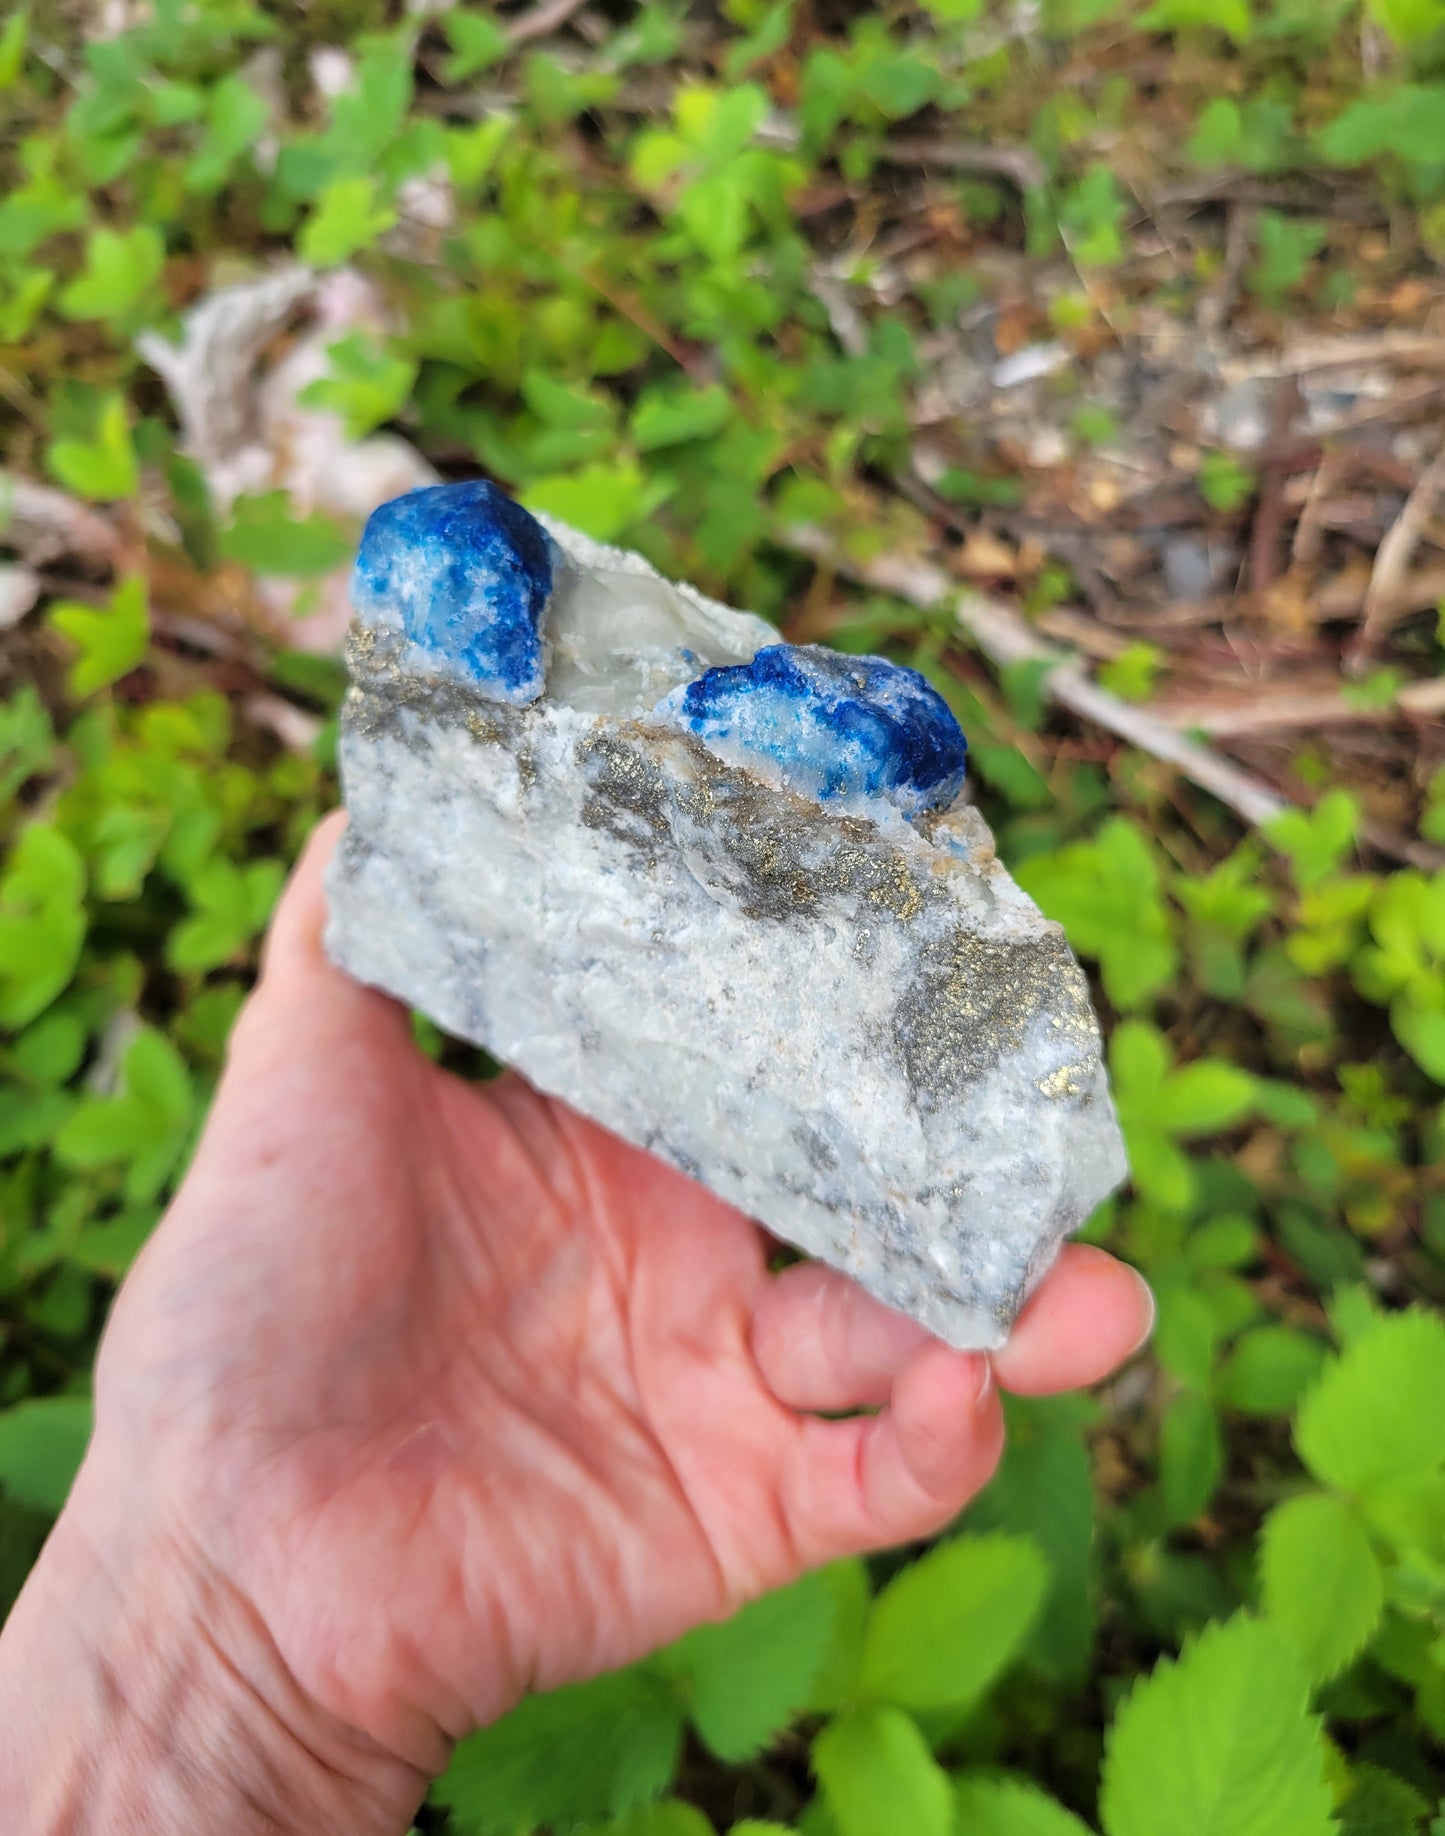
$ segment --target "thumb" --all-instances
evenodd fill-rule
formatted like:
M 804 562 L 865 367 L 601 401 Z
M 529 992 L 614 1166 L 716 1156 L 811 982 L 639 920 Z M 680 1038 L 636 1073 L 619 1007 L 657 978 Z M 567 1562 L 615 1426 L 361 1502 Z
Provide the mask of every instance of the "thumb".
M 322 820 L 310 834 L 275 910 L 264 947 L 259 980 L 237 1024 L 236 1035 L 259 1034 L 271 1039 L 291 1033 L 294 1045 L 325 1040 L 344 1050 L 347 1038 L 362 1034 L 377 1042 L 391 1034 L 398 1045 L 410 1039 L 406 1010 L 392 999 L 355 981 L 329 959 L 323 943 L 327 918 L 326 873 L 346 827 L 346 812 L 337 810 Z

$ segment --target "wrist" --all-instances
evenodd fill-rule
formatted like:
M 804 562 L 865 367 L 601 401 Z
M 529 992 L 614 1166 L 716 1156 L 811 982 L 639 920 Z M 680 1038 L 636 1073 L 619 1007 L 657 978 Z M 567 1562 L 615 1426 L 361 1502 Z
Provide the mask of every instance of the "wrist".
M 426 1788 L 424 1776 L 308 1701 L 249 1605 L 176 1540 L 100 1507 L 116 1490 L 101 1482 L 91 1458 L 0 1638 L 0 1827 L 19 1836 L 173 1836 L 211 1827 L 238 1836 L 344 1828 L 352 1836 L 400 1836 Z

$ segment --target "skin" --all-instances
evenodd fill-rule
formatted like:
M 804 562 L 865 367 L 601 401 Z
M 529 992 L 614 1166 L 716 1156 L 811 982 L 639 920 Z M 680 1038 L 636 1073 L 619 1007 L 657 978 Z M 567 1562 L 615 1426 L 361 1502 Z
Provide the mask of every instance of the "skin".
M 1154 1313 L 1137 1275 L 1091 1247 L 1068 1247 L 1025 1311 L 1007 1348 L 991 1357 L 953 1351 L 819 1265 L 767 1272 L 768 1241 L 757 1227 L 692 1182 L 510 1076 L 474 1088 L 437 1069 L 413 1046 L 404 1010 L 337 972 L 322 954 L 323 868 L 339 827 L 319 828 L 277 911 L 259 985 L 235 1029 L 228 1067 L 190 1174 L 118 1297 L 96 1368 L 96 1433 L 71 1499 L 0 1640 L 0 1826 L 9 1832 L 402 1831 L 453 1742 L 523 1696 L 620 1665 L 831 1558 L 931 1535 L 949 1522 L 995 1470 L 1003 1437 L 997 1385 L 1032 1395 L 1097 1382 L 1143 1342 Z

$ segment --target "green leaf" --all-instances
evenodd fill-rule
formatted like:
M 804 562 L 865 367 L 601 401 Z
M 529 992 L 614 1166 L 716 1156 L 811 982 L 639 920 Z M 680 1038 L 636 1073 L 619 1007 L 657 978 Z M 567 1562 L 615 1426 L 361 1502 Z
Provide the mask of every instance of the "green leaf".
M 1269 838 L 1290 857 L 1296 883 L 1301 889 L 1314 888 L 1334 874 L 1353 850 L 1360 817 L 1359 805 L 1349 792 L 1339 788 L 1326 793 L 1310 811 L 1289 809 L 1262 825 Z
M 50 766 L 55 756 L 55 736 L 49 715 L 33 683 L 22 683 L 8 703 L 0 704 L 0 803 L 8 803 L 33 776 Z M 4 526 L 3 499 L 0 499 L 0 531 Z
M 10 17 L 0 34 L 0 92 L 12 87 L 19 78 L 25 59 L 29 18 L 29 8 L 22 8 Z
M 1011 1398 L 1004 1399 L 1008 1431 L 1003 1457 L 995 1477 L 969 1508 L 966 1525 L 970 1532 L 1001 1530 L 1031 1538 L 1047 1559 L 1050 1586 L 1026 1648 L 1031 1665 L 1055 1678 L 1081 1680 L 1086 1673 L 1095 1625 L 1093 1558 L 1094 1484 L 1086 1431 L 1095 1407 L 1079 1397 Z
M 284 865 L 278 860 L 259 860 L 239 866 L 223 857 L 214 857 L 189 879 L 186 890 L 193 906 L 193 915 L 175 927 L 166 941 L 167 964 L 182 972 L 203 973 L 230 962 L 262 931 L 278 898 L 285 875 Z
M 1329 1366 L 1303 1403 L 1295 1427 L 1295 1444 L 1304 1463 L 1320 1482 L 1347 1492 L 1361 1492 L 1377 1482 L 1431 1470 L 1445 1460 L 1445 1412 L 1439 1401 L 1445 1394 L 1445 1320 L 1414 1309 L 1387 1317 L 1351 1343 Z
M 872 1587 L 867 1565 L 857 1557 L 835 1562 L 820 1572 L 820 1578 L 831 1594 L 833 1611 L 830 1635 L 805 1708 L 815 1713 L 835 1710 L 851 1700 L 856 1692 L 865 1630 L 872 1603 Z
M 902 1571 L 876 1600 L 865 1635 L 859 1687 L 864 1692 L 914 1709 L 967 1704 L 981 1695 L 1024 1644 L 1048 1589 L 1049 1571 L 1036 1545 L 1026 1538 L 998 1533 L 985 1536 L 964 1536 L 940 1545 Z
M 0 890 L 0 1027 L 19 1029 L 38 1017 L 68 986 L 78 964 L 87 929 L 84 901 L 86 878 L 83 861 L 71 842 L 52 826 L 35 822 L 23 829 L 13 849 Z
M 595 1836 L 714 1836 L 713 1825 L 695 1807 L 679 1800 L 672 1800 L 661 1803 L 640 1806 L 607 1823 Z
M 1431 1807 L 1424 1797 L 1402 1779 L 1378 1766 L 1362 1763 L 1351 1767 L 1349 1793 L 1340 1810 L 1339 1836 L 1417 1836 Z M 1431 1829 L 1438 1832 L 1441 1826 L 1438 1819 Z
M 662 479 L 649 480 L 634 460 L 624 458 L 611 463 L 592 464 L 574 473 L 544 478 L 528 486 L 522 497 L 527 508 L 553 514 L 600 541 L 612 542 L 631 526 L 644 520 L 669 493 L 670 486 Z
M 0 1484 L 11 1499 L 56 1514 L 65 1502 L 90 1438 L 93 1411 L 88 1397 L 57 1396 L 27 1400 L 0 1413 Z
M 1391 1028 L 1399 1042 L 1421 1068 L 1438 1084 L 1445 1084 L 1445 1013 L 1434 1009 L 1416 1006 L 1404 997 L 1397 997 L 1390 1005 Z
M 232 524 L 219 535 L 219 550 L 224 557 L 242 564 L 261 576 L 304 577 L 329 573 L 345 563 L 355 546 L 349 533 L 325 515 L 294 516 L 285 491 L 239 496 L 232 507 Z
M 1278 1325 L 1265 1325 L 1244 1333 L 1234 1344 L 1216 1376 L 1215 1395 L 1224 1407 L 1263 1417 L 1290 1414 L 1309 1385 L 1318 1377 L 1327 1350 L 1318 1337 Z
M 107 397 L 99 412 L 94 440 L 60 439 L 52 443 L 46 454 L 47 465 L 59 482 L 83 497 L 99 500 L 123 499 L 135 495 L 139 481 L 138 464 L 129 426 L 124 398 L 118 393 Z
M 515 1836 L 519 1828 L 615 1815 L 661 1793 L 672 1776 L 683 1726 L 683 1704 L 670 1687 L 640 1667 L 528 1699 L 501 1720 L 460 1742 L 447 1771 L 431 1790 L 436 1801 L 450 1808 L 461 1826 L 485 1836 Z
M 1164 1414 L 1160 1431 L 1160 1488 L 1169 1523 L 1180 1525 L 1190 1523 L 1200 1516 L 1212 1498 L 1223 1470 L 1224 1452 L 1217 1415 L 1209 1398 L 1197 1392 L 1187 1391 L 1174 1398 Z
M 265 99 L 234 71 L 218 82 L 210 97 L 206 130 L 197 153 L 186 167 L 185 184 L 187 191 L 211 196 L 221 189 L 236 162 L 250 150 L 266 125 L 269 111 Z
M 666 1669 L 686 1676 L 690 1685 L 690 1716 L 703 1740 L 720 1759 L 736 1763 L 756 1755 L 808 1700 L 827 1652 L 836 1614 L 834 1593 L 821 1576 L 813 1575 L 746 1606 L 726 1622 L 696 1629 L 664 1654 Z
M 334 178 L 323 189 L 313 211 L 299 233 L 298 252 L 305 263 L 324 268 L 340 265 L 374 242 L 397 222 L 397 213 L 389 203 L 378 202 L 378 183 L 371 175 Z
M 444 25 L 454 52 L 443 68 L 444 80 L 449 84 L 461 83 L 489 68 L 504 57 L 509 47 L 508 35 L 502 24 L 489 14 L 472 12 L 457 5 L 446 13 Z
M 58 300 L 60 311 L 72 320 L 115 319 L 127 316 L 145 297 L 162 272 L 165 258 L 164 240 L 159 230 L 148 224 L 140 224 L 122 233 L 98 227 L 89 234 L 86 246 L 86 263 L 83 273 L 62 290 Z
M 417 373 L 417 363 L 377 347 L 372 340 L 357 333 L 329 345 L 327 354 L 331 374 L 311 382 L 296 397 L 301 405 L 328 408 L 344 416 L 348 439 L 358 441 L 398 413 L 408 401 Z
M 144 577 L 133 574 L 120 581 L 107 608 L 100 610 L 78 601 L 60 601 L 50 609 L 49 622 L 79 653 L 67 679 L 71 695 L 82 699 L 118 681 L 145 660 L 150 638 L 150 625 Z
M 1253 1102 L 1255 1081 L 1250 1073 L 1219 1059 L 1200 1060 L 1171 1071 L 1159 1088 L 1152 1112 L 1154 1121 L 1170 1135 L 1187 1136 L 1214 1133 L 1234 1125 L 1250 1112 Z
M 1445 27 L 1445 7 L 1440 0 L 1367 0 L 1368 10 L 1397 45 L 1408 46 L 1422 43 Z
M 1162 1660 L 1150 1677 L 1136 1685 L 1117 1713 L 1107 1741 L 1100 1808 L 1107 1836 L 1334 1836 L 1330 1794 L 1324 1782 L 1324 1749 L 1318 1721 L 1308 1713 L 1308 1682 L 1300 1662 L 1282 1634 L 1264 1623 L 1242 1615 L 1210 1626 L 1174 1660 Z
M 957 1836 L 1093 1836 L 1087 1825 L 1041 1789 L 1027 1780 L 1005 1775 L 980 1773 L 964 1775 L 958 1780 L 955 1795 Z
M 903 1710 L 884 1703 L 848 1708 L 823 1728 L 812 1748 L 812 1765 L 840 1836 L 950 1836 L 952 1825 L 952 1796 L 948 1777 L 936 1763 L 917 1725 Z
M 56 1010 L 42 1017 L 15 1040 L 10 1055 L 11 1064 L 22 1078 L 39 1085 L 59 1085 L 74 1075 L 84 1056 L 87 1036 L 85 1027 L 77 1013 Z
M 197 1106 L 190 1073 L 173 1044 L 153 1027 L 142 1027 L 130 1045 L 122 1063 L 120 1094 L 110 1097 L 91 1097 L 80 1102 L 55 1136 L 55 1153 L 64 1165 L 77 1170 L 116 1167 L 124 1168 L 124 1195 L 132 1204 L 154 1199 L 178 1167 L 189 1141 Z
M 1116 1006 L 1127 1013 L 1137 1009 L 1173 979 L 1178 963 L 1173 920 L 1161 897 L 1160 873 L 1151 843 L 1135 825 L 1120 817 L 1104 822 L 1095 840 L 1024 861 L 1016 873 L 1020 884 L 1039 902 L 1046 914 L 1062 923 L 1076 949 L 1099 960 L 1107 993 Z
M 631 425 L 635 446 L 643 452 L 672 446 L 707 437 L 720 431 L 726 424 L 732 412 L 731 401 L 726 389 L 713 385 L 702 389 L 679 387 L 653 387 L 641 396 L 633 412 Z
M 1140 18 L 1138 23 L 1146 29 L 1168 31 L 1190 28 L 1208 28 L 1226 33 L 1238 44 L 1245 44 L 1252 35 L 1253 23 L 1248 0 L 1157 0 Z
M 1292 1499 L 1271 1512 L 1262 1531 L 1260 1554 L 1262 1604 L 1267 1617 L 1293 1642 L 1314 1681 L 1328 1680 L 1362 1650 L 1378 1625 L 1384 1606 L 1383 1578 L 1362 1521 L 1347 1500 L 1322 1493 Z

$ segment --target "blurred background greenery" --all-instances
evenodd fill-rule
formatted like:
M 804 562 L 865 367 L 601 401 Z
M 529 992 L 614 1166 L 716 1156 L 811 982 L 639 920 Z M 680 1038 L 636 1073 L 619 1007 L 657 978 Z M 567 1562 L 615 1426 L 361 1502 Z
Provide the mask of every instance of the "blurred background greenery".
M 1000 1481 L 934 1550 L 831 1571 L 618 1677 L 535 1701 L 465 1746 L 423 1816 L 426 1830 L 602 1829 L 639 1836 L 795 1828 L 811 1836 L 1300 1836 L 1445 1831 L 1445 1187 L 1445 727 L 1445 0 L 946 0 L 875 7 L 844 0 L 541 0 L 527 8 L 347 0 L 37 0 L 0 24 L 0 843 L 0 1605 L 21 1583 L 85 1444 L 89 1366 L 107 1302 L 188 1160 L 286 863 L 332 801 L 346 562 L 368 508 L 418 481 L 485 471 L 519 496 L 809 638 L 914 662 L 950 696 L 972 740 L 976 795 L 1020 881 L 1066 929 L 1095 980 L 1135 1176 L 1086 1233 L 1139 1263 L 1161 1296 L 1154 1348 L 1096 1398 L 1017 1404 Z

